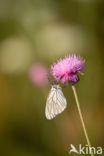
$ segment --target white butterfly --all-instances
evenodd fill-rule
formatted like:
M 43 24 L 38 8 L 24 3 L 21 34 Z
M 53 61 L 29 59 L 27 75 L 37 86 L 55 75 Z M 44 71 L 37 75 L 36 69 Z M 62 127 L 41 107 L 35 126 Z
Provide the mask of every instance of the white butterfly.
M 46 104 L 45 113 L 47 119 L 50 120 L 52 119 L 57 115 L 64 111 L 64 110 L 67 106 L 66 98 L 65 97 L 60 86 L 56 84 L 54 85 L 52 85 L 52 87 L 48 96 Z

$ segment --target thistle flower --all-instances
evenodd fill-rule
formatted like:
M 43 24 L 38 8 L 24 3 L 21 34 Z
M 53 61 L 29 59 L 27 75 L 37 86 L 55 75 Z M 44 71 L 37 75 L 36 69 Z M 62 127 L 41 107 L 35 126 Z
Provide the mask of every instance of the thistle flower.
M 51 66 L 51 72 L 53 76 L 56 81 L 61 81 L 62 83 L 66 83 L 66 82 L 74 84 L 78 81 L 78 74 L 83 72 L 85 63 L 85 60 L 79 56 L 74 54 L 72 55 L 67 56 L 63 59 L 61 59 L 55 63 Z M 74 85 L 72 85 L 72 88 L 74 95 L 77 107 L 81 122 L 82 126 L 86 139 L 86 140 L 90 149 L 91 145 L 87 132 L 85 124 L 83 118 L 81 110 L 80 105 L 77 94 L 76 89 Z M 92 149 L 91 151 L 91 156 L 94 156 Z M 56 104 L 57 104 L 57 102 L 53 103 Z M 51 105 L 53 104 L 52 102 Z M 54 93 L 53 95 L 55 95 Z M 62 99 L 61 101 L 63 101 Z M 54 106 L 53 108 L 55 108 Z M 52 98 L 52 95 L 51 96 Z
M 75 83 L 77 82 L 79 78 L 78 77 L 78 73 L 82 73 L 84 69 L 85 60 L 79 56 L 74 54 L 67 56 L 63 59 L 58 60 L 56 64 L 55 62 L 51 67 L 51 72 L 54 78 L 57 82 L 60 81 L 63 83 L 67 83 L 65 82 L 71 83 L 69 82 Z

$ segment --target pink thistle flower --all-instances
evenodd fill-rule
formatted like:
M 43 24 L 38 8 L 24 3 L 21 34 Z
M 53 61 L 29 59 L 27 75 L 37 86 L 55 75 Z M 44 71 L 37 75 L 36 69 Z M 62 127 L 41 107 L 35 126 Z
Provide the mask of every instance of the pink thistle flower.
M 29 73 L 29 77 L 33 84 L 38 87 L 41 88 L 46 87 L 48 84 L 48 70 L 46 66 L 44 64 L 40 63 L 37 63 L 33 64 L 30 68 Z
M 84 69 L 85 61 L 84 59 L 77 55 L 73 54 L 68 56 L 67 56 L 63 59 L 58 60 L 56 64 L 55 62 L 51 67 L 51 72 L 54 78 L 57 82 L 60 81 L 63 83 L 67 83 L 65 82 L 71 83 L 69 82 L 75 83 L 79 80 L 78 73 L 82 73 Z

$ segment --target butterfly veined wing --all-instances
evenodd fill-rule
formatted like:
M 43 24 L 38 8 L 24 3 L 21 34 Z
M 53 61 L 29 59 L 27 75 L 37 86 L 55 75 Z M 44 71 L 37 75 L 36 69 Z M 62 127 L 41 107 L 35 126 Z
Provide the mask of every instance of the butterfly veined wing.
M 60 86 L 58 85 L 53 85 L 48 96 L 46 104 L 45 113 L 47 119 L 50 120 L 52 119 L 57 115 L 64 111 L 64 110 L 67 106 L 66 98 L 65 97 Z

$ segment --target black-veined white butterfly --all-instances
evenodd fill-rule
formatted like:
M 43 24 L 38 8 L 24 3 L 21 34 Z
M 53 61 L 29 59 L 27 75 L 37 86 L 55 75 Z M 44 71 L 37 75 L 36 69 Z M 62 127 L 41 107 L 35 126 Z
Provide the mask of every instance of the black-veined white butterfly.
M 52 87 L 48 96 L 47 99 L 45 111 L 46 118 L 49 120 L 53 119 L 54 117 L 64 111 L 64 110 L 67 106 L 66 98 L 65 97 L 60 86 L 56 84 L 55 84 L 53 85 L 52 86 Z

